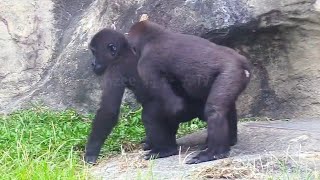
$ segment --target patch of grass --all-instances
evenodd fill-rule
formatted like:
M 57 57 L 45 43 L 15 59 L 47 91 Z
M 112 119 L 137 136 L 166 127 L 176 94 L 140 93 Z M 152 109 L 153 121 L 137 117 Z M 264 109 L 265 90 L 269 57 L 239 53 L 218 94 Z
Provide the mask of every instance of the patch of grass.
M 83 163 L 82 158 L 85 145 L 91 124 L 94 115 L 90 114 L 86 115 L 81 115 L 72 110 L 58 111 L 53 111 L 47 108 L 38 106 L 27 110 L 23 110 L 15 112 L 7 116 L 0 116 L 0 169 L 1 179 L 82 179 L 86 179 L 90 178 L 88 174 L 88 166 Z M 145 136 L 145 131 L 141 119 L 141 108 L 134 112 L 128 108 L 123 107 L 121 111 L 119 122 L 103 146 L 101 154 L 108 155 L 117 153 L 122 149 L 129 151 L 137 148 L 141 141 Z M 179 131 L 179 135 L 189 133 L 204 127 L 206 124 L 198 120 L 193 121 L 181 124 Z
M 88 177 L 86 167 L 80 160 L 80 152 L 76 145 L 84 145 L 88 129 L 88 123 L 83 120 L 89 117 L 81 116 L 70 110 L 61 112 L 54 112 L 44 108 L 33 108 L 28 110 L 18 111 L 8 116 L 4 116 L 0 117 L 0 169 L 1 179 L 84 179 Z
M 126 151 L 131 151 L 132 149 L 136 149 L 137 147 L 140 143 L 145 137 L 145 130 L 143 124 L 141 120 L 141 116 L 142 108 L 139 109 L 135 111 L 133 111 L 129 108 L 125 106 L 121 108 L 121 113 L 119 117 L 120 118 L 119 122 L 110 135 L 106 141 L 101 154 L 114 154 L 119 152 L 122 148 Z
M 0 116 L 0 169 L 1 179 L 88 179 L 87 166 L 81 161 L 85 145 L 90 128 L 91 122 L 93 115 L 78 115 L 74 110 L 69 110 L 57 112 L 43 107 L 35 107 L 28 110 L 17 111 L 7 116 Z M 122 144 L 131 143 L 139 143 L 144 136 L 144 129 L 140 120 L 140 110 L 133 112 L 126 108 L 123 108 L 120 122 L 109 137 L 103 148 L 102 153 L 109 154 L 120 151 Z
M 180 137 L 184 135 L 189 134 L 198 130 L 203 129 L 207 127 L 206 122 L 202 121 L 198 119 L 195 119 L 189 122 L 181 123 L 178 130 L 177 136 Z

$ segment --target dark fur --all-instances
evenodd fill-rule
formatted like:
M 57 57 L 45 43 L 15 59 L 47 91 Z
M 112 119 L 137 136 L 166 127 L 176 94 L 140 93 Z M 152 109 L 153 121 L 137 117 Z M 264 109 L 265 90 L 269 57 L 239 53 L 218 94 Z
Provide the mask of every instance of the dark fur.
M 171 79 L 176 83 L 181 84 L 182 90 L 188 98 L 192 99 L 199 102 L 204 106 L 204 119 L 208 125 L 208 132 L 207 149 L 201 152 L 186 163 L 190 164 L 219 159 L 228 156 L 230 149 L 230 145 L 236 144 L 237 138 L 237 116 L 235 103 L 239 95 L 246 87 L 250 79 L 250 65 L 246 58 L 229 48 L 217 45 L 202 38 L 190 35 L 175 33 L 171 32 L 156 24 L 149 21 L 144 21 L 136 23 L 132 26 L 129 32 L 129 42 L 138 57 L 140 57 L 138 65 L 138 72 L 144 83 L 148 87 L 149 93 L 156 101 L 162 102 L 166 113 L 173 116 L 181 112 L 184 108 L 185 100 L 175 94 L 167 80 Z M 150 140 L 160 148 L 166 145 L 165 139 L 160 139 L 156 137 L 150 136 Z M 154 120 L 152 126 L 157 126 L 157 123 L 162 123 Z
M 125 37 L 120 33 L 113 30 L 103 29 L 93 37 L 90 44 L 90 48 L 95 58 L 92 64 L 94 72 L 98 75 L 104 75 L 103 90 L 100 106 L 93 121 L 91 130 L 86 147 L 85 161 L 89 163 L 95 163 L 101 148 L 105 140 L 116 124 L 118 120 L 118 116 L 122 98 L 125 88 L 132 90 L 135 95 L 137 100 L 143 106 L 142 120 L 146 129 L 147 141 L 147 147 L 144 149 L 152 149 L 146 156 L 147 160 L 152 154 L 158 154 L 159 157 L 165 157 L 177 153 L 175 134 L 176 134 L 178 126 L 177 118 L 181 121 L 188 121 L 196 117 L 201 116 L 202 107 L 198 105 L 196 101 L 188 100 L 184 95 L 180 84 L 170 83 L 174 91 L 180 97 L 186 100 L 186 109 L 178 115 L 168 117 L 161 109 L 163 105 L 159 102 L 154 100 L 147 92 L 138 74 L 137 69 L 138 58 L 132 52 Z M 154 143 L 149 141 L 149 137 L 153 137 L 157 136 L 155 142 L 165 142 L 165 144 L 160 144 L 154 145 Z M 161 146 L 161 149 L 156 148 Z

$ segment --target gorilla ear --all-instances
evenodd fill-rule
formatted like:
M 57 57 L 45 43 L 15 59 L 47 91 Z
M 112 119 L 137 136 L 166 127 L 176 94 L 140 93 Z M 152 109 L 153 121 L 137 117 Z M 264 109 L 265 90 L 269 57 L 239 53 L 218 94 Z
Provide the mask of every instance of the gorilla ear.
M 108 50 L 111 52 L 112 56 L 116 56 L 116 55 L 118 51 L 118 50 L 117 46 L 112 43 L 109 43 L 107 46 Z

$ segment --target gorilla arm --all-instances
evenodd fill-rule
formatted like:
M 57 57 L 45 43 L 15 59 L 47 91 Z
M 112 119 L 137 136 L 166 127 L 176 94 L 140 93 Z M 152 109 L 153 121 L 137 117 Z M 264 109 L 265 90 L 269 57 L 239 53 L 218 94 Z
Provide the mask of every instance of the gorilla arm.
M 120 107 L 125 88 L 125 84 L 119 80 L 121 80 L 120 76 L 115 75 L 115 71 L 111 72 L 106 72 L 105 76 L 107 79 L 105 82 L 101 100 L 100 107 L 97 111 L 94 119 L 92 123 L 92 127 L 90 135 L 86 147 L 85 162 L 95 164 L 104 141 L 111 132 L 115 125 L 117 124 Z
M 159 97 L 161 102 L 163 103 L 165 111 L 169 113 L 171 115 L 175 115 L 183 109 L 183 99 L 179 97 L 175 94 L 168 81 L 166 77 L 162 77 L 160 69 L 157 68 L 161 67 L 161 65 L 157 65 L 156 63 L 158 62 L 151 60 L 155 58 L 150 58 L 149 55 L 146 59 L 143 54 L 139 60 L 138 67 L 138 72 L 143 82 L 147 89 L 148 88 L 150 93 L 154 98 Z

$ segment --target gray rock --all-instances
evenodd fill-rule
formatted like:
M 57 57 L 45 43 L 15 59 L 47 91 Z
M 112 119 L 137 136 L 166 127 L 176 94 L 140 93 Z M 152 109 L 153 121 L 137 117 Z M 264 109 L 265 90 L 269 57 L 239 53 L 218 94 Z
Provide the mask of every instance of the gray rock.
M 274 118 L 316 116 L 320 115 L 320 76 L 319 53 L 320 35 L 319 30 L 320 19 L 319 0 L 219 0 L 187 0 L 183 1 L 155 0 L 118 0 L 114 1 L 102 0 L 88 0 L 72 1 L 62 0 L 22 1 L 18 3 L 7 0 L 2 0 L 0 14 L 0 112 L 6 113 L 16 109 L 30 106 L 30 103 L 39 102 L 56 109 L 73 108 L 83 112 L 93 112 L 97 107 L 100 95 L 100 79 L 94 76 L 90 68 L 90 61 L 91 55 L 87 48 L 90 38 L 100 29 L 106 27 L 114 27 L 121 32 L 127 32 L 130 26 L 139 19 L 141 14 L 147 13 L 150 19 L 177 32 L 199 35 L 214 42 L 232 47 L 248 57 L 253 62 L 254 66 L 252 82 L 238 102 L 240 116 L 269 116 Z M 133 97 L 128 94 L 124 97 L 129 100 Z
M 123 154 L 101 162 L 98 166 L 91 168 L 92 175 L 103 179 L 140 179 L 178 179 L 199 179 L 199 173 L 212 168 L 216 171 L 226 170 L 221 174 L 225 176 L 241 174 L 241 178 L 229 178 L 232 179 L 269 179 L 260 177 L 264 175 L 276 177 L 276 173 L 284 173 L 282 169 L 299 168 L 301 169 L 306 168 L 311 170 L 320 168 L 320 137 L 319 139 L 320 131 L 319 119 L 294 119 L 296 120 L 285 121 L 261 122 L 248 122 L 239 124 L 239 136 L 238 143 L 233 147 L 229 158 L 192 165 L 188 165 L 184 163 L 186 159 L 194 155 L 195 150 L 199 152 L 199 149 L 187 149 L 187 147 L 202 144 L 206 138 L 206 131 L 197 132 L 178 139 L 178 143 L 183 147 L 180 155 L 159 159 L 149 162 L 142 159 L 143 152 Z M 260 176 L 255 178 L 251 178 L 249 173 Z M 294 172 L 288 172 L 288 174 L 294 174 Z M 300 171 L 298 175 L 303 175 Z M 306 179 L 302 177 L 297 179 Z

